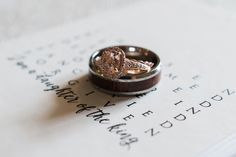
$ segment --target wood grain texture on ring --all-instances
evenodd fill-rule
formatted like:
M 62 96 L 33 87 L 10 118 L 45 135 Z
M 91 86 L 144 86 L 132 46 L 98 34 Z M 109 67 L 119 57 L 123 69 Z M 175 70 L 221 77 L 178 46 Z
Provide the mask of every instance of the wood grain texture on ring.
M 119 92 L 135 92 L 145 90 L 150 88 L 157 84 L 160 80 L 161 72 L 160 72 L 156 75 L 155 75 L 152 77 L 145 80 L 142 80 L 134 82 L 122 82 L 111 80 L 105 79 L 99 76 L 95 75 L 91 73 L 90 74 L 90 81 L 99 87 L 110 91 Z

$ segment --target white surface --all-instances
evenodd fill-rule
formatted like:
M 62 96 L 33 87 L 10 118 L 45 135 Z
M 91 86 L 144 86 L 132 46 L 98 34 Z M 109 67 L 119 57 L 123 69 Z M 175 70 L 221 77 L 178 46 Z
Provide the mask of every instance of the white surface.
M 132 6 L 136 2 L 141 0 L 0 0 L 0 40 L 10 39 L 14 37 L 23 35 L 53 27 L 59 25 L 72 22 L 79 19 L 84 18 L 90 15 L 96 14 L 105 10 L 111 10 L 111 9 L 124 7 L 131 4 Z
M 105 10 L 111 10 L 117 8 L 121 8 L 129 5 L 133 5 L 137 2 L 142 0 L 0 0 L 0 41 L 9 39 L 27 34 L 28 34 L 49 28 L 78 20 L 82 18 L 102 12 Z M 207 9 L 212 10 L 212 9 L 216 12 L 224 12 L 229 15 L 236 17 L 236 1 L 232 0 L 194 0 L 196 3 L 203 4 Z
M 197 157 L 236 157 L 236 135 L 234 135 L 236 134 L 232 135 L 224 139 L 218 143 L 214 145 L 210 148 L 209 148 L 199 156 Z
M 236 132 L 236 93 L 229 95 L 222 91 L 227 88 L 231 91 L 236 91 L 235 58 L 235 51 L 236 23 L 234 19 L 207 10 L 188 1 L 179 2 L 163 0 L 159 2 L 141 3 L 136 6 L 122 10 L 108 13 L 80 21 L 64 28 L 59 28 L 17 40 L 7 43 L 1 43 L 0 50 L 0 61 L 1 65 L 0 90 L 0 129 L 0 156 L 7 157 L 47 157 L 51 156 L 62 157 L 66 156 L 75 157 L 82 156 L 121 157 L 141 157 L 145 156 L 152 157 L 160 156 L 171 157 L 175 156 L 186 157 L 195 156 L 232 133 Z M 86 80 L 88 71 L 88 60 L 92 52 L 97 49 L 120 43 L 131 44 L 147 47 L 160 55 L 163 65 L 162 79 L 156 90 L 140 98 L 134 97 L 113 97 L 97 90 Z M 96 109 L 78 114 L 74 114 L 78 109 L 77 104 L 67 103 L 63 97 L 57 97 L 56 91 L 45 92 L 44 89 L 52 88 L 50 84 L 44 84 L 48 81 L 57 85 L 61 88 L 68 87 L 67 82 L 78 78 L 79 84 L 71 87 L 79 97 L 79 103 L 91 105 L 96 105 Z M 134 137 L 138 137 L 138 142 L 132 143 L 130 151 L 116 133 L 108 131 L 108 127 L 118 123 L 126 123 L 127 125 L 124 129 Z M 91 117 L 87 117 L 89 113 L 96 111 L 97 108 L 109 113 L 109 124 L 100 124 Z M 36 74 L 50 73 L 57 68 L 62 72 L 48 79 L 35 79 Z M 162 133 L 150 137 L 150 132 L 144 133 L 152 127 Z M 202 111 L 194 115 L 185 110 L 193 107 Z M 160 125 L 167 120 L 175 125 L 168 129 Z M 202 107 L 198 104 L 206 100 L 211 102 L 211 107 Z M 188 117 L 185 121 L 173 119 L 181 113 Z M 151 109 L 154 113 L 146 118 L 141 114 Z M 122 118 L 132 113 L 135 117 L 127 121 Z M 218 101 L 211 99 L 215 95 L 219 95 L 224 98 Z M 107 101 L 111 101 L 115 106 L 103 107 Z M 73 75 L 72 71 L 75 68 L 80 68 L 79 73 Z M 180 86 L 183 90 L 177 93 L 172 91 Z M 199 84 L 196 89 L 190 89 L 190 85 Z M 126 106 L 134 101 L 137 103 L 133 107 Z M 183 104 L 174 105 L 178 100 L 183 100 Z M 91 95 L 84 95 L 92 90 L 96 92 Z M 28 74 L 33 68 L 37 73 Z M 177 75 L 177 79 L 171 79 L 172 75 Z M 193 79 L 195 75 L 199 75 L 198 79 Z M 26 67 L 19 66 L 26 63 Z M 124 139 L 129 141 L 129 137 Z

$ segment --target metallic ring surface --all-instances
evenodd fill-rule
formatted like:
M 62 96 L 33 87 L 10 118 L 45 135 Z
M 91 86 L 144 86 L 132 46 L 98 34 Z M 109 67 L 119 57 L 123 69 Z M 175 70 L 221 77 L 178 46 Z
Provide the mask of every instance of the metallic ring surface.
M 124 51 L 127 58 L 130 59 L 139 60 L 153 63 L 153 66 L 152 66 L 150 71 L 145 73 L 135 74 L 127 74 L 127 75 L 120 78 L 113 79 L 105 77 L 99 73 L 95 63 L 96 62 L 96 58 L 102 55 L 102 53 L 111 47 L 104 48 L 100 50 L 94 52 L 90 58 L 89 63 L 90 81 L 96 86 L 100 89 L 106 92 L 114 94 L 125 95 L 132 95 L 145 93 L 149 91 L 160 81 L 161 69 L 161 62 L 159 56 L 155 53 L 154 52 L 147 49 L 141 47 L 124 45 L 120 45 L 118 46 L 111 46 L 114 47 L 118 47 Z

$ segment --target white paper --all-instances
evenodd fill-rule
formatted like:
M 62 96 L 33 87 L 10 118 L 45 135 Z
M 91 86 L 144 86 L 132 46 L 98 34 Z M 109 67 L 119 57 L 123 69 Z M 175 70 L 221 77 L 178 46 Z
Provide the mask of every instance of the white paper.
M 213 157 L 211 156 L 218 157 L 235 157 L 236 155 L 236 136 L 235 134 L 233 135 L 228 137 L 218 143 L 214 145 L 210 148 L 207 148 L 205 152 L 201 153 L 202 154 L 198 157 Z
M 1 75 L 0 80 L 0 105 L 1 109 L 0 120 L 0 156 L 21 157 L 31 157 L 54 156 L 58 157 L 71 156 L 111 156 L 115 157 L 126 156 L 139 157 L 146 156 L 152 157 L 161 156 L 169 157 L 178 156 L 185 157 L 196 156 L 228 136 L 236 132 L 236 94 L 235 51 L 236 23 L 233 19 L 210 12 L 198 5 L 183 1 L 149 1 L 129 7 L 104 13 L 72 24 L 0 44 Z M 130 97 L 120 97 L 108 95 L 99 91 L 92 86 L 88 79 L 88 59 L 95 50 L 117 44 L 135 45 L 151 49 L 159 55 L 163 64 L 161 80 L 155 90 L 145 95 Z M 102 112 L 106 115 L 97 119 L 98 112 Z M 98 123 L 101 119 L 106 119 L 105 124 Z

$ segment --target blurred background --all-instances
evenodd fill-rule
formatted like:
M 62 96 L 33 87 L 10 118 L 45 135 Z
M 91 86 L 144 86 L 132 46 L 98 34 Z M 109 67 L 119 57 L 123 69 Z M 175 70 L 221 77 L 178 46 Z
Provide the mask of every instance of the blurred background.
M 87 17 L 94 14 L 108 10 L 124 7 L 128 5 L 133 5 L 140 1 L 148 1 L 146 0 L 0 0 L 0 41 L 9 39 L 42 30 L 67 23 L 70 23 L 76 20 Z M 236 0 L 188 0 L 202 5 L 213 12 L 220 12 L 229 16 L 236 19 Z M 171 0 L 170 3 L 171 6 Z

